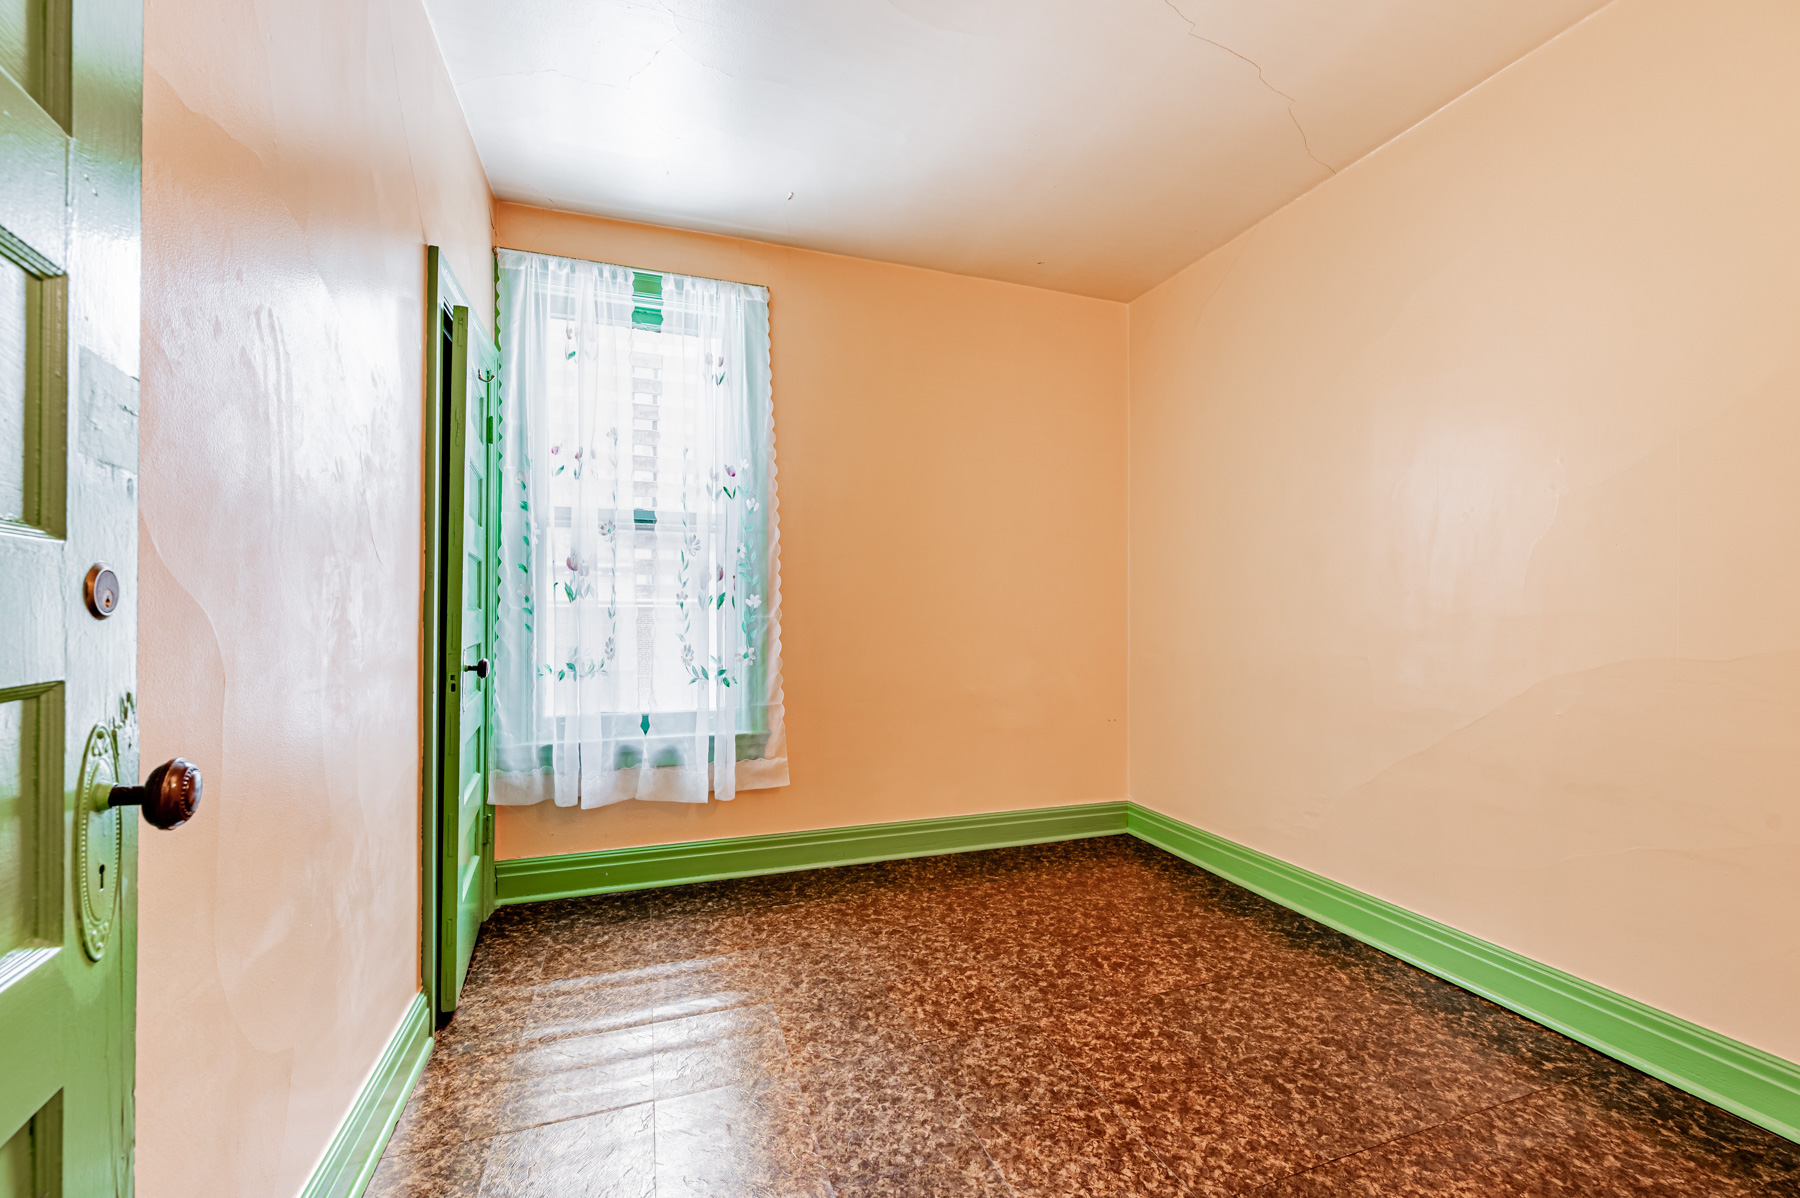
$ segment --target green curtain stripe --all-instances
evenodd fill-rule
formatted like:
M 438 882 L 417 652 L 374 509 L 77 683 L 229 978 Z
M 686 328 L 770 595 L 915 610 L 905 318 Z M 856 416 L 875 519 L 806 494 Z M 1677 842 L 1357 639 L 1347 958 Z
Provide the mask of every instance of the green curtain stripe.
M 1130 802 L 1111 802 L 502 861 L 496 864 L 499 903 L 509 904 L 866 862 L 1128 833 L 1598 1050 L 1790 1139 L 1800 1141 L 1800 1066 L 1359 891 Z

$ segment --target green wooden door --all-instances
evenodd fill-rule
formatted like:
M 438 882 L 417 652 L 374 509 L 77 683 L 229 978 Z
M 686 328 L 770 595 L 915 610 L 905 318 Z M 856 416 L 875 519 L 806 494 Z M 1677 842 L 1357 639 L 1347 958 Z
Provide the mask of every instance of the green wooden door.
M 116 0 L 0 0 L 0 1196 L 119 1196 L 131 1193 L 137 812 L 105 805 L 114 780 L 135 781 L 136 527 L 141 6 Z M 96 577 L 91 615 L 83 583 L 96 563 L 112 571 Z
M 490 683 L 495 582 L 491 565 L 495 560 L 490 422 L 496 355 L 492 344 L 473 331 L 467 306 L 452 307 L 452 348 L 447 380 L 445 493 L 443 739 L 438 975 L 439 1012 L 454 1010 L 480 925 L 488 911 L 487 880 L 492 870 L 491 821 L 487 804 Z

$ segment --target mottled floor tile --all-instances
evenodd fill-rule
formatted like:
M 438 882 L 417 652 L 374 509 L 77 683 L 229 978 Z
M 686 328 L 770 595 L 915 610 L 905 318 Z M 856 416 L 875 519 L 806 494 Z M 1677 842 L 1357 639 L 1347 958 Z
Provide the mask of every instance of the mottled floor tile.
M 588 918 L 601 923 L 637 920 L 727 916 L 756 912 L 781 906 L 820 901 L 841 902 L 865 894 L 895 889 L 882 864 L 868 866 L 796 871 L 618 893 L 583 901 L 596 903 Z
M 754 953 L 736 953 L 683 959 L 590 975 L 551 979 L 535 988 L 521 1040 L 524 1045 L 567 1036 L 591 1034 L 642 1024 L 767 1002 L 785 973 L 769 960 Z
M 1410 1133 L 1482 1105 L 1468 1098 L 1478 1079 L 1446 1078 L 1442 1094 L 1420 1088 L 1420 1073 L 1409 1066 L 1388 1022 L 1404 1014 L 1386 1007 L 1357 983 L 1320 970 L 1275 974 L 1266 995 L 1244 979 L 1153 996 L 1141 1003 L 1203 1067 L 1228 1079 L 1239 1091 L 1284 1110 L 1311 1155 L 1328 1160 Z M 1499 1086 L 1492 1102 L 1529 1090 L 1529 1086 Z
M 779 1008 L 797 1008 L 848 997 L 869 1000 L 886 994 L 886 974 L 864 953 L 834 949 L 820 950 L 798 945 L 785 945 L 740 955 L 745 969 L 757 973 L 762 995 Z
M 1243 1193 L 1329 1159 L 1328 1152 L 1307 1117 L 1312 1113 L 1298 1108 L 1290 1096 L 1275 1088 L 1243 1086 L 1197 1066 L 1187 1071 L 1168 1069 L 1141 1080 L 1113 1108 L 1194 1196 Z
M 1539 1055 L 1517 1052 L 1457 1023 L 1445 1025 L 1425 1013 L 1403 1011 L 1380 1029 L 1366 1059 L 1379 1060 L 1388 1083 L 1432 1123 L 1445 1122 L 1516 1098 L 1579 1074 Z
M 933 1162 L 910 1171 L 890 1174 L 867 1174 L 841 1181 L 834 1186 L 834 1198 L 1014 1198 L 1014 1194 L 984 1150 L 964 1153 L 960 1159 Z
M 540 983 L 530 997 L 520 1035 L 520 1047 L 568 1037 L 597 1034 L 645 1024 L 653 1021 L 661 993 L 660 976 L 664 970 L 679 966 L 649 966 L 592 976 L 558 978 Z
M 434 1052 L 407 1103 L 388 1145 L 388 1152 L 395 1154 L 416 1152 L 489 1137 L 498 1129 L 501 1109 L 513 1063 L 505 1054 L 453 1056 Z
M 1654 1134 L 1598 1107 L 1570 1082 L 1372 1149 L 1268 1187 L 1266 1198 L 1336 1198 L 1340 1196 L 1451 1195 L 1485 1198 L 1519 1195 L 1627 1195 L 1663 1198 L 1748 1198 L 1752 1195 L 1793 1195 L 1800 1189 L 1777 1178 L 1755 1179 L 1706 1166 Z
M 769 1002 L 776 986 L 786 972 L 773 950 L 760 953 L 728 953 L 679 961 L 660 967 L 656 972 L 654 1017 L 659 1020 L 681 1018 Z
M 1063 944 L 1042 940 L 1017 944 L 983 960 L 988 973 L 1013 999 L 1024 1018 L 1042 1018 L 1060 1011 L 1075 1010 L 1124 997 L 1147 995 L 1206 982 L 1205 970 L 1165 958 L 1136 938 L 1122 937 L 1110 939 L 1073 939 Z
M 857 865 L 781 873 L 754 880 L 762 893 L 766 893 L 772 904 L 789 905 L 793 904 L 838 903 L 867 897 L 896 893 L 907 888 L 895 871 L 895 862 L 877 862 Z
M 650 1102 L 655 1096 L 652 1025 L 647 1024 L 593 1035 L 555 1039 L 520 1049 L 512 1058 L 512 1075 L 499 1108 L 499 1127 L 504 1132 Z
M 655 1156 L 655 1118 L 652 1104 L 646 1104 L 543 1125 L 495 1138 L 481 1183 L 479 1198 L 656 1198 L 658 1187 Z
M 797 1064 L 850 1062 L 865 1058 L 917 1053 L 919 1042 L 887 997 L 885 988 L 874 995 L 849 991 L 825 996 L 800 1004 L 775 1004 L 781 1029 L 791 1060 Z
M 1126 838 L 1121 834 L 992 850 L 976 854 L 965 854 L 971 866 L 980 870 L 989 878 L 1018 878 L 1042 874 L 1059 878 L 1128 860 L 1130 849 L 1120 843 Z
M 832 1194 L 801 1099 L 790 1085 L 754 1083 L 712 1089 L 669 1099 L 659 1099 L 655 1105 L 655 1154 L 658 1198 L 828 1198 Z
M 962 1161 L 979 1149 L 970 1118 L 921 1051 L 914 1054 L 865 1058 L 847 1062 L 814 1064 L 797 1073 L 797 1082 L 811 1118 L 821 1157 L 834 1184 L 862 1177 L 910 1173 L 931 1166 Z
M 883 899 L 873 898 L 855 901 L 796 904 L 717 918 L 709 927 L 715 952 L 737 952 L 789 947 L 807 950 L 826 956 L 859 957 L 884 935 Z
M 477 1198 L 491 1145 L 488 1140 L 452 1144 L 416 1152 L 397 1152 L 391 1144 L 364 1193 L 364 1198 Z
M 538 929 L 523 926 L 500 933 L 481 935 L 473 952 L 464 987 L 479 992 L 528 990 L 539 982 L 550 941 Z
M 886 863 L 890 889 L 920 892 L 953 889 L 976 884 L 990 880 L 979 859 L 985 854 L 954 853 Z
M 1430 1034 L 1481 1045 L 1492 1054 L 1510 1061 L 1519 1074 L 1545 1086 L 1583 1076 L 1603 1064 L 1604 1058 L 1582 1044 L 1414 968 L 1390 959 L 1378 984 L 1391 1002 L 1407 1007 L 1426 1024 Z
M 1259 1001 L 1254 988 L 1242 980 L 1103 1004 L 1046 1022 L 1045 1027 L 1068 1058 L 1123 1111 L 1139 1108 L 1146 1136 L 1154 1124 L 1170 1143 L 1209 1145 L 1232 1120 L 1246 1102 L 1260 1111 L 1279 1111 L 1284 1130 L 1244 1149 L 1250 1159 L 1266 1159 L 1275 1176 L 1290 1162 L 1330 1159 L 1415 1131 L 1471 1109 L 1468 1079 L 1439 1093 L 1420 1092 L 1418 1073 L 1402 1069 L 1378 1020 L 1384 1009 L 1351 981 L 1311 976 L 1318 993 L 1275 984 L 1269 997 Z M 1166 1108 L 1166 1098 L 1191 1078 L 1207 1074 L 1229 1082 L 1235 1099 L 1223 1105 L 1202 1103 L 1190 1112 L 1198 1122 L 1185 1128 L 1169 1123 L 1188 1116 Z M 1515 1082 L 1499 1087 L 1496 1101 L 1528 1091 L 1529 1086 Z M 1435 1102 L 1447 1113 L 1432 1117 L 1428 1103 Z
M 509 1052 L 516 1048 L 526 1024 L 533 993 L 533 988 L 505 988 L 465 986 L 457 1008 L 449 1022 L 435 1033 L 433 1057 L 478 1056 Z
M 1232 1084 L 1248 1092 L 1270 1094 L 1293 1113 L 1295 1129 L 1306 1138 L 1312 1152 L 1323 1159 L 1335 1159 L 1429 1127 L 1437 1121 L 1435 1115 L 1420 1109 L 1411 1095 L 1379 1080 L 1355 1074 L 1343 1077 L 1326 1072 L 1291 1077 L 1244 1074 L 1230 1076 Z
M 1255 1093 L 1285 1093 L 1298 1120 L 1317 1137 L 1315 1149 L 1329 1156 L 1341 1155 L 1517 1098 L 1571 1075 L 1567 1054 L 1520 1054 L 1505 1040 L 1483 1035 L 1482 1027 L 1426 1009 L 1405 1006 L 1355 972 L 1324 966 L 1272 973 L 1265 981 L 1235 976 L 1208 986 L 1159 994 L 1148 1004 L 1196 1059 Z
M 1586 1106 L 1618 1120 L 1665 1151 L 1692 1161 L 1706 1173 L 1753 1180 L 1773 1194 L 1800 1195 L 1800 1145 L 1773 1135 L 1739 1117 L 1609 1059 L 1601 1058 L 1592 1070 L 1566 1087 L 1566 1092 L 1578 1096 Z
M 612 908 L 636 920 L 722 915 L 777 905 L 784 901 L 781 884 L 785 876 L 774 878 L 754 878 L 732 879 L 626 892 L 610 896 Z
M 1141 999 L 1121 999 L 1051 1018 L 1040 1025 L 1045 1034 L 1091 1085 L 1111 1102 L 1128 1099 L 1142 1087 L 1155 1084 L 1164 1076 L 1189 1077 L 1201 1064 L 1184 1050 L 1183 1042 L 1157 1017 L 1158 1012 Z
M 398 1124 L 369 1193 L 376 1198 L 538 1195 L 763 1195 L 802 1198 L 1034 1198 L 1052 1195 L 1509 1195 L 1800 1196 L 1800 1148 L 1462 990 L 1124 835 L 1073 842 L 796 873 L 502 908 L 484 928 L 460 1002 Z
M 604 898 L 577 898 L 502 906 L 495 911 L 481 929 L 481 938 L 491 936 L 529 938 L 547 946 L 550 940 L 562 936 L 567 926 L 573 923 Z
M 1105 1103 L 1076 1068 L 1034 1024 L 1000 1025 L 972 1035 L 936 1041 L 926 1045 L 929 1057 L 962 1106 L 977 1123 L 1007 1122 L 1036 1112 L 1096 1107 Z
M 979 1130 L 983 1145 L 1017 1198 L 1063 1198 L 1073 1195 L 1106 1198 L 1173 1198 L 1184 1193 L 1183 1187 L 1141 1139 L 1110 1109 L 1030 1114 L 1006 1123 L 985 1125 Z
M 1409 1011 L 1390 1005 L 1360 981 L 1328 969 L 1274 970 L 1260 982 L 1238 977 L 1151 996 L 1141 1003 L 1179 1040 L 1185 1050 L 1212 1070 L 1231 1075 L 1248 1074 L 1271 1077 L 1317 1076 L 1374 1083 L 1392 1074 L 1401 1055 L 1443 1047 L 1406 1042 L 1407 1033 L 1422 1030 L 1408 1021 Z
M 599 976 L 714 955 L 720 951 L 717 921 L 700 918 L 680 918 L 617 923 L 567 937 L 549 946 L 541 976 L 546 980 Z
M 1024 993 L 1008 988 L 979 962 L 967 956 L 963 960 L 934 962 L 931 966 L 912 962 L 895 963 L 888 981 L 888 1000 L 909 1029 L 923 1040 L 965 1034 L 990 1025 L 1020 1022 L 1036 1013 Z
M 775 1012 L 767 1004 L 733 1008 L 654 1023 L 651 1028 L 655 1098 L 661 1100 L 709 1089 L 750 1084 L 783 1076 L 790 1064 Z

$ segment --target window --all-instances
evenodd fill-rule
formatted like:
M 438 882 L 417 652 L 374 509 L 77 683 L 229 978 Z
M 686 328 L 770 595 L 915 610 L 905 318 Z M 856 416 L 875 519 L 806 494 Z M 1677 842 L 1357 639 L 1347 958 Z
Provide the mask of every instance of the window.
M 633 797 L 696 801 L 787 781 L 779 669 L 778 550 L 766 291 L 746 285 L 503 250 L 500 255 L 501 417 L 497 432 L 501 477 L 501 596 L 495 664 L 496 801 L 598 806 Z

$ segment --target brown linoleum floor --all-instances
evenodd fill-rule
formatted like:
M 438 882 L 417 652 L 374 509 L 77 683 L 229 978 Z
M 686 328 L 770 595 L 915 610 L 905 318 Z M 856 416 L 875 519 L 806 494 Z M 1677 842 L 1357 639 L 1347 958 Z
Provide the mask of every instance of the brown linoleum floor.
M 1063 844 L 862 866 L 503 909 L 483 931 L 460 1011 L 444 1032 L 369 1190 L 370 1198 L 673 1198 L 686 1195 L 993 1198 L 1058 1196 L 1625 1195 L 1800 1195 L 1800 1148 L 1124 835 Z

